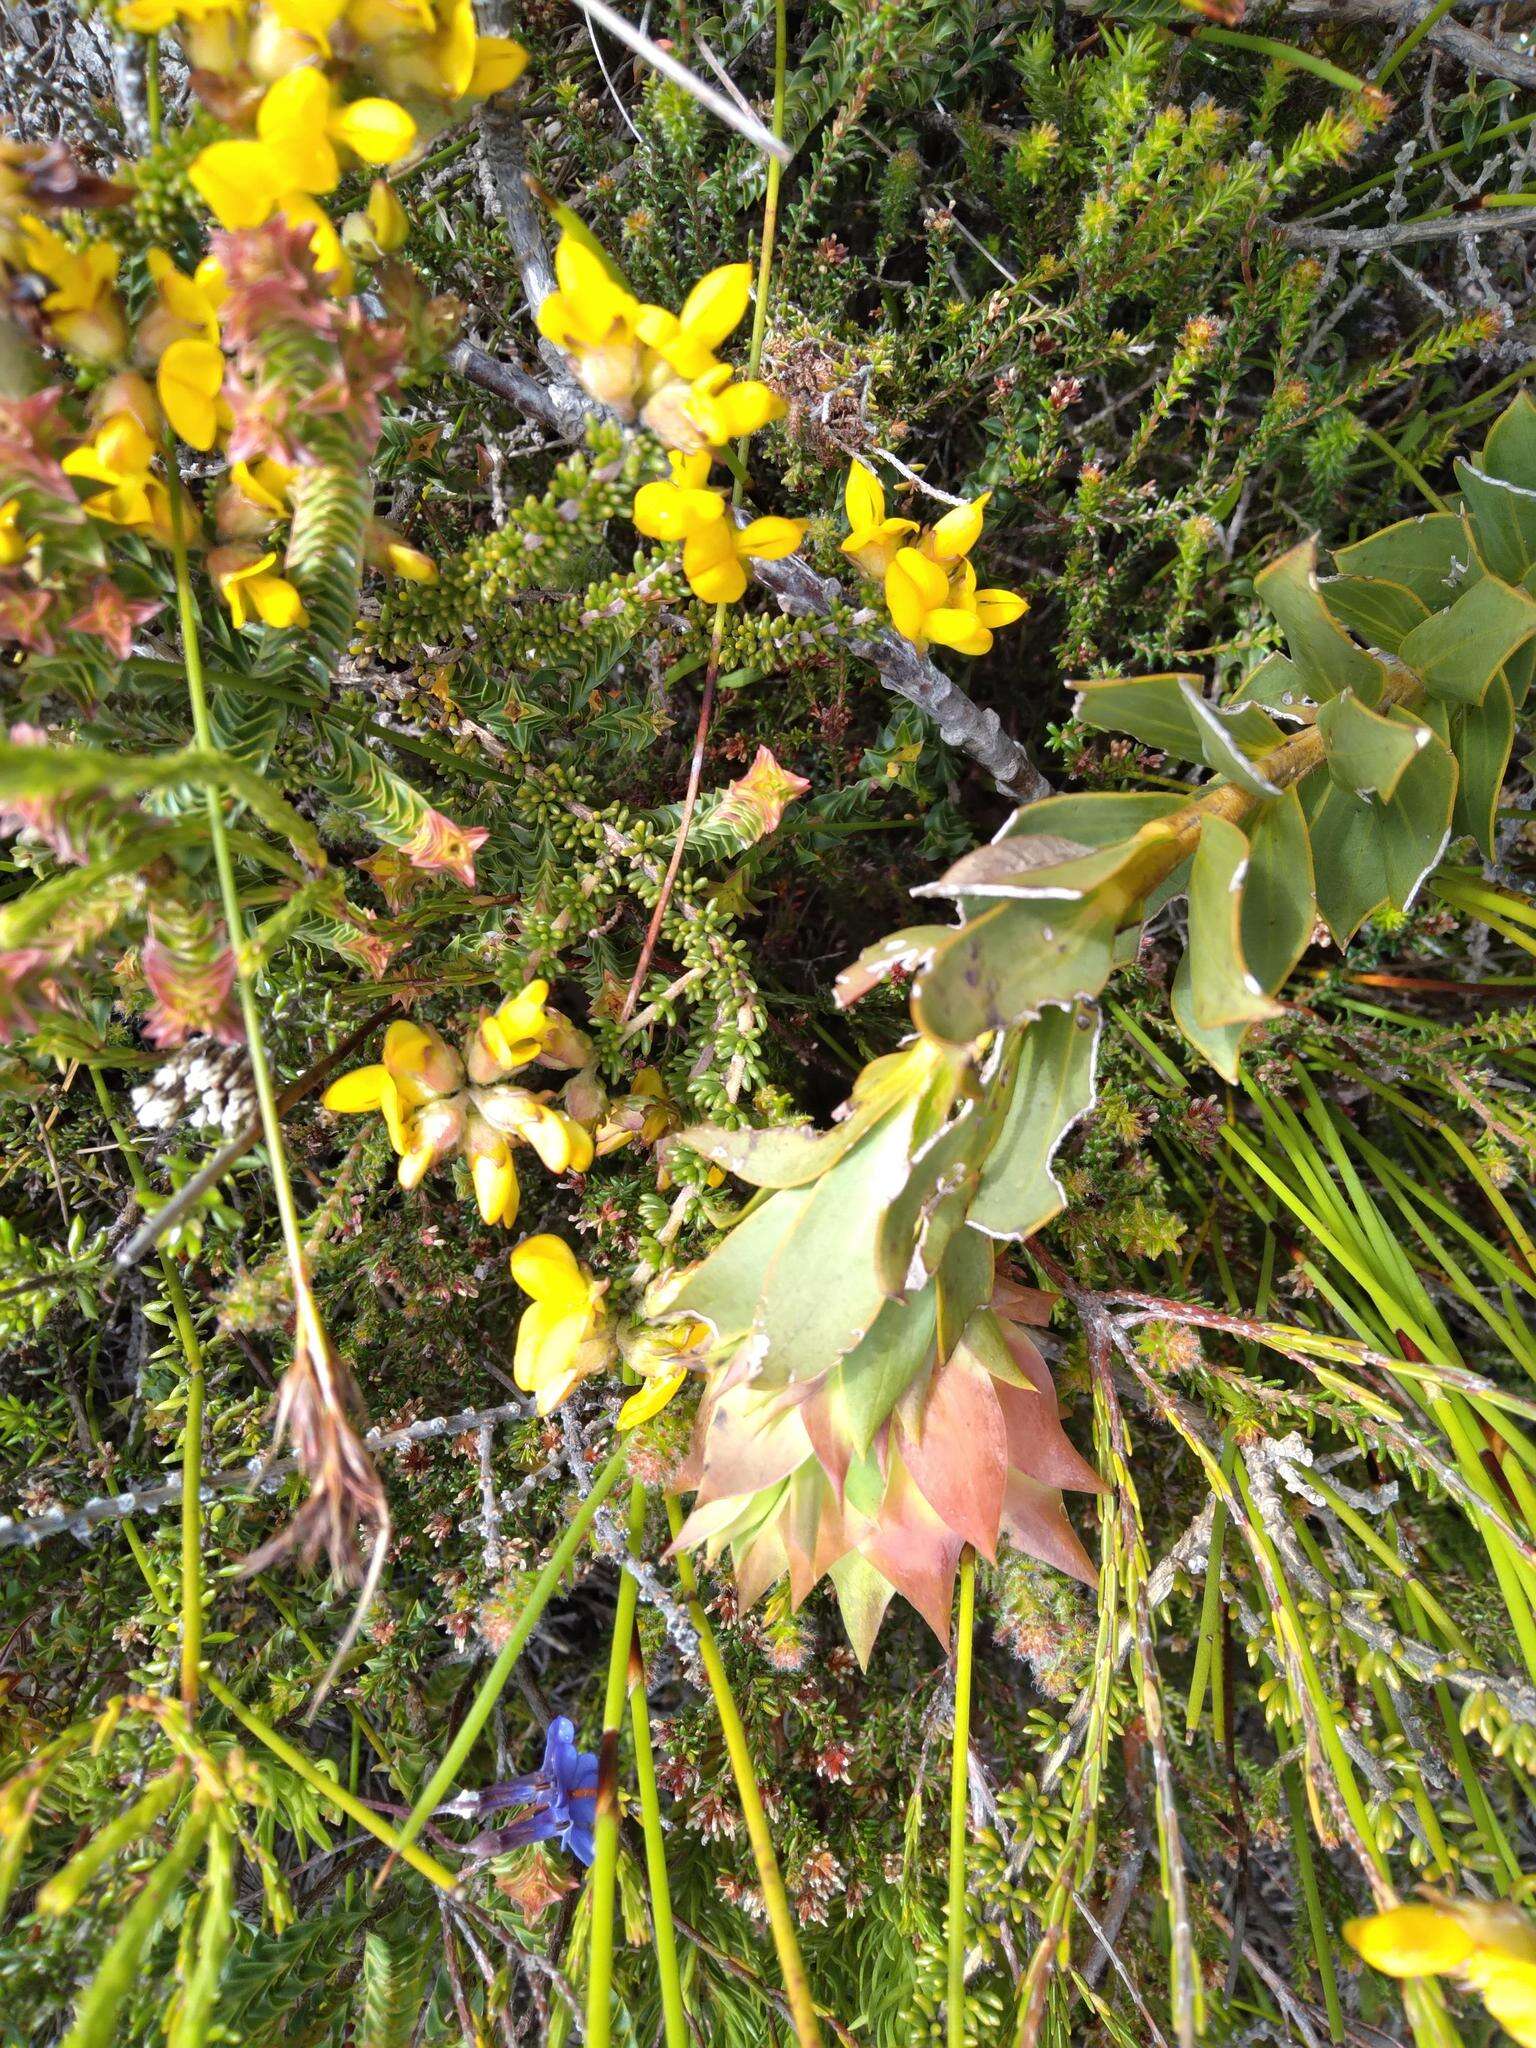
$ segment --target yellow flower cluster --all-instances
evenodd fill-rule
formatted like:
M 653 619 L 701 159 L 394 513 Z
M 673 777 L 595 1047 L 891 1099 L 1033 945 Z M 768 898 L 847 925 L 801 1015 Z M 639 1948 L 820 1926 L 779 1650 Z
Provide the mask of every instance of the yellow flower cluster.
M 1490 2016 L 1523 2048 L 1536 2048 L 1536 1927 L 1513 1903 L 1470 1900 L 1424 1900 L 1346 1922 L 1343 1930 L 1345 1938 L 1371 1967 L 1398 1978 L 1451 1975 L 1479 1996 Z
M 381 1112 L 399 1160 L 397 1175 L 401 1187 L 414 1188 L 434 1165 L 462 1151 L 466 1159 L 483 1221 L 512 1227 L 521 1196 L 513 1155 L 514 1145 L 529 1145 L 552 1173 L 585 1172 L 596 1154 L 591 1133 L 544 1093 L 509 1083 L 509 1076 L 535 1061 L 573 1070 L 589 1063 L 592 1048 L 585 1035 L 548 1004 L 548 983 L 537 979 L 478 1022 L 458 1052 L 433 1028 L 400 1019 L 386 1031 L 381 1064 L 359 1068 L 332 1083 L 322 1098 L 326 1107 L 342 1114 Z
M 690 1368 L 701 1367 L 715 1341 L 713 1329 L 697 1317 L 613 1329 L 604 1302 L 606 1283 L 597 1281 L 560 1237 L 543 1233 L 519 1243 L 510 1256 L 511 1276 L 533 1300 L 520 1319 L 514 1355 L 514 1379 L 521 1390 L 535 1395 L 537 1413 L 546 1414 L 559 1404 L 579 1381 L 607 1368 L 620 1353 L 627 1368 L 642 1379 L 642 1386 L 624 1401 L 616 1419 L 620 1431 L 631 1430 L 658 1414 L 685 1384 Z
M 778 517 L 759 517 L 737 528 L 723 491 L 706 486 L 712 460 L 707 450 L 685 455 L 674 450 L 669 456 L 672 478 L 645 483 L 636 493 L 632 515 L 636 528 L 647 537 L 683 544 L 682 566 L 693 593 L 705 603 L 731 603 L 740 599 L 747 586 L 746 561 L 753 558 L 776 559 L 794 552 L 803 538 L 806 522 Z
M 884 493 L 878 480 L 864 464 L 854 461 L 845 484 L 845 506 L 851 530 L 841 547 L 873 579 L 882 582 L 889 614 L 897 630 L 921 650 L 933 642 L 965 655 L 983 655 L 992 647 L 995 629 L 1016 621 L 1028 608 L 1026 598 L 1003 588 L 979 589 L 969 555 L 982 533 L 989 492 L 946 513 L 931 527 L 921 530 L 916 521 L 887 517 Z

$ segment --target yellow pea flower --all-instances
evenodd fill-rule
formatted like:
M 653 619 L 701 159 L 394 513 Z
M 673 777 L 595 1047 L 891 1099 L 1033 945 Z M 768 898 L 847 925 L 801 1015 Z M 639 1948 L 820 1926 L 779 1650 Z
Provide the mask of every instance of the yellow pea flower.
M 151 519 L 150 468 L 156 448 L 139 420 L 127 410 L 111 414 L 102 422 L 92 440 L 63 457 L 62 467 L 67 474 L 104 487 L 83 502 L 89 516 L 122 526 L 137 526 Z
M 466 94 L 474 99 L 488 97 L 507 89 L 520 77 L 530 61 L 528 52 L 514 39 L 498 35 L 482 35 L 476 37 L 473 67 Z
M 246 0 L 123 0 L 116 11 L 119 26 L 143 35 L 156 34 L 175 26 L 190 68 L 226 75 L 240 63 L 244 41 L 247 10 Z
M 750 559 L 779 559 L 795 552 L 804 536 L 806 521 L 763 516 L 739 528 L 727 517 L 691 532 L 684 541 L 682 568 L 692 590 L 705 603 L 733 603 L 744 594 L 747 584 L 746 562 Z
M 121 255 L 115 243 L 96 239 L 77 249 L 70 246 L 53 228 L 35 216 L 25 215 L 19 221 L 24 268 L 41 275 L 53 288 L 40 301 L 56 343 L 90 364 L 105 364 L 121 358 L 128 341 L 126 321 L 114 287 Z
M 1013 622 L 1027 610 L 1027 600 L 1004 589 L 977 590 L 974 569 L 961 557 L 951 568 L 912 547 L 900 548 L 886 572 L 884 587 L 887 607 L 897 631 L 921 649 L 933 641 L 967 655 L 983 654 L 992 647 L 994 629 Z
M 734 380 L 730 366 L 720 363 L 691 384 L 675 378 L 668 380 L 646 400 L 641 412 L 642 421 L 671 448 L 687 452 L 722 448 L 785 414 L 786 402 L 759 379 Z
M 857 459 L 850 466 L 844 489 L 844 503 L 851 531 L 841 544 L 841 551 L 851 557 L 872 578 L 883 579 L 900 549 L 907 544 L 906 536 L 919 531 L 918 521 L 887 516 L 885 495 L 877 476 Z
M 471 1176 L 481 1217 L 489 1225 L 513 1226 L 520 1206 L 520 1190 L 510 1142 L 477 1114 L 471 1111 L 468 1122 L 465 1146 Z
M 593 1163 L 594 1145 L 591 1134 L 571 1117 L 528 1089 L 507 1085 L 480 1088 L 476 1093 L 475 1107 L 490 1127 L 529 1145 L 551 1173 L 585 1173 Z
M 748 262 L 717 267 L 692 288 L 679 314 L 651 305 L 642 306 L 637 324 L 640 337 L 686 383 L 691 384 L 719 367 L 716 350 L 741 322 L 750 300 L 752 269 Z
M 365 533 L 364 548 L 366 560 L 372 565 L 400 578 L 422 584 L 432 584 L 438 580 L 437 566 L 429 555 L 407 543 L 397 529 L 383 520 L 372 520 Z
M 413 1149 L 412 1118 L 423 1108 L 456 1095 L 464 1080 L 463 1066 L 455 1052 L 434 1028 L 398 1018 L 386 1030 L 380 1062 L 353 1070 L 329 1084 L 322 1097 L 323 1106 L 338 1114 L 383 1113 L 393 1149 L 403 1157 Z
M 247 64 L 257 78 L 271 83 L 295 68 L 316 59 L 329 59 L 332 54 L 331 34 L 345 12 L 345 0 L 264 0 L 249 41 Z
M 237 546 L 215 549 L 208 557 L 208 569 L 228 607 L 235 627 L 243 628 L 254 619 L 280 630 L 308 624 L 309 614 L 296 587 L 274 569 L 278 557 L 273 549 L 261 554 Z
M 1522 2048 L 1536 2048 L 1536 1927 L 1513 1903 L 1470 1900 L 1423 1901 L 1402 1905 L 1344 1923 L 1343 1936 L 1371 1967 L 1401 1979 L 1450 1974 L 1479 1995 L 1487 2011 Z
M 516 994 L 506 998 L 496 1011 L 482 1018 L 472 1034 L 465 1055 L 471 1082 L 481 1085 L 499 1080 L 516 1069 L 528 1064 L 539 1056 L 546 1022 L 549 981 L 537 977 Z
M 549 1414 L 582 1378 L 603 1368 L 613 1349 L 603 1327 L 602 1303 L 603 1285 L 593 1280 L 564 1241 L 549 1233 L 523 1240 L 510 1254 L 510 1275 L 533 1300 L 520 1319 L 514 1355 L 514 1379 L 519 1389 L 534 1395 L 537 1413 Z
M 253 463 L 242 461 L 233 463 L 229 472 L 231 483 L 246 499 L 276 520 L 286 516 L 290 508 L 290 491 L 298 470 L 274 457 L 261 457 Z
M 393 187 L 385 179 L 374 179 L 365 209 L 348 215 L 342 228 L 342 243 L 348 252 L 368 262 L 376 262 L 403 246 L 409 231 L 409 219 Z
M 720 491 L 705 487 L 712 461 L 706 450 L 685 454 L 673 450 L 669 455 L 670 479 L 649 481 L 637 490 L 632 509 L 633 522 L 644 536 L 670 542 L 685 540 L 690 534 L 724 517 L 725 499 Z
M 562 235 L 554 254 L 558 289 L 542 302 L 535 317 L 540 334 L 568 357 L 579 381 L 593 398 L 631 417 L 644 372 L 645 351 L 635 325 L 641 313 L 640 302 L 610 273 L 596 251 L 567 230 Z
M 645 1330 L 621 1345 L 625 1364 L 640 1375 L 644 1384 L 623 1402 L 615 1423 L 620 1431 L 628 1431 L 651 1419 L 669 1403 L 686 1382 L 690 1366 L 702 1363 L 715 1339 L 711 1326 L 696 1318 L 686 1318 L 678 1322 Z
M 394 163 L 408 154 L 416 139 L 416 124 L 408 112 L 390 99 L 365 98 L 336 107 L 332 84 L 321 71 L 308 66 L 286 74 L 268 88 L 257 110 L 255 138 L 234 138 L 213 143 L 201 151 L 188 170 L 190 181 L 225 229 L 260 226 L 289 194 L 322 195 L 335 189 L 342 173 L 337 144 L 374 167 Z
M 156 292 L 156 303 L 138 323 L 136 342 L 140 360 L 156 361 L 174 340 L 194 337 L 216 345 L 220 337 L 219 312 L 227 296 L 227 281 L 222 266 L 213 257 L 204 257 L 190 276 L 182 272 L 164 249 L 150 248 L 145 261 Z
M 166 419 L 182 440 L 195 449 L 205 452 L 213 447 L 220 423 L 219 396 L 223 385 L 226 367 L 223 353 L 215 342 L 189 337 L 171 342 L 160 358 L 156 374 L 156 391 Z
M 24 559 L 29 550 L 30 541 L 19 525 L 22 507 L 19 500 L 13 499 L 0 506 L 0 567 L 10 567 Z
M 983 530 L 985 508 L 992 494 L 988 490 L 975 499 L 956 506 L 946 513 L 925 533 L 921 544 L 923 552 L 937 563 L 956 563 L 972 551 Z

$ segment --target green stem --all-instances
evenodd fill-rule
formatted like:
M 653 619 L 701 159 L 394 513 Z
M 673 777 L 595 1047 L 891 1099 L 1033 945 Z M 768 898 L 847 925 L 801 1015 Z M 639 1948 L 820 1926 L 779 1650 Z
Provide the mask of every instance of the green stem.
M 665 2048 L 690 2048 L 690 2034 L 682 1991 L 646 1690 L 642 1669 L 630 1693 L 631 1724 L 651 1902 L 652 1923 L 663 2015 Z
M 1378 70 L 1374 83 L 1383 88 L 1417 46 L 1444 17 L 1450 10 L 1455 0 L 1438 0 L 1427 14 L 1417 22 L 1394 51 L 1388 56 Z
M 700 1645 L 700 1654 L 720 1721 L 759 1878 L 790 2014 L 800 2048 L 824 2048 L 792 1914 L 756 1779 L 750 1748 L 715 1635 L 700 1601 L 691 1558 L 680 1552 L 676 1559 L 678 1574 Z M 668 1520 L 675 1540 L 683 1524 L 677 1501 L 667 1497 Z
M 598 1510 L 623 1473 L 627 1451 L 622 1445 L 607 1461 L 575 1513 L 565 1533 L 536 1580 L 513 1631 L 496 1658 L 440 1762 L 418 1796 L 398 1835 L 402 1845 L 413 1842 L 427 1819 L 453 1785 L 496 1704 L 526 1643 L 559 1585 Z
M 1214 1502 L 1196 1656 L 1186 1711 L 1186 1742 L 1192 1742 L 1199 1725 L 1207 1683 L 1212 1691 L 1213 1740 L 1220 1746 L 1224 1727 L 1224 1675 L 1221 1650 L 1221 1587 L 1223 1555 L 1228 1517 L 1225 1503 L 1218 1497 Z M 1223 1445 L 1222 1468 L 1230 1480 L 1236 1450 L 1230 1430 Z
M 168 1252 L 162 1247 L 157 1256 L 186 1364 L 186 1404 L 182 1442 L 180 1697 L 190 1719 L 196 1711 L 203 1632 L 202 1512 L 201 1499 L 205 1374 L 200 1344 L 181 1277 Z M 155 1200 L 140 1154 L 114 1110 L 111 1096 L 99 1068 L 90 1069 L 97 1099 L 123 1157 L 142 1208 L 148 1211 Z M 125 1526 L 130 1544 L 153 1591 L 158 1582 L 130 1524 Z
M 782 166 L 776 158 L 768 161 L 754 310 L 748 357 L 748 377 L 758 376 L 764 338 L 782 178 Z M 771 127 L 776 140 L 784 139 L 787 57 L 787 0 L 774 0 L 775 24 L 774 91 Z M 738 455 L 744 466 L 747 441 L 745 435 L 738 445 Z
M 1332 2041 L 1342 2043 L 1345 2037 L 1336 1979 L 1332 1959 L 1332 1936 L 1319 1894 L 1312 1854 L 1310 1819 L 1295 1764 L 1286 1764 L 1282 1776 L 1298 1870 L 1316 1962 L 1319 1971 Z
M 975 1552 L 968 1544 L 960 1561 L 959 1602 L 955 1655 L 954 1714 L 951 1766 L 950 1801 L 947 1984 L 947 2048 L 964 2048 L 966 2038 L 964 1969 L 967 1940 L 967 1909 L 968 1762 L 972 1686 L 975 1590 Z
M 589 2048 L 610 2048 L 614 1912 L 619 1836 L 618 1783 L 619 1741 L 630 1672 L 638 1584 L 630 1573 L 621 1569 L 608 1668 L 600 1749 L 591 1888 L 591 1917 L 586 2030 Z M 630 1490 L 628 1540 L 633 1553 L 644 1523 L 645 1490 L 636 1482 Z
M 245 955 L 246 928 L 217 784 L 204 785 L 210 836 L 228 940 L 232 950 L 243 1023 L 294 1295 L 299 1346 L 324 1351 L 328 1345 L 311 1289 L 271 1070 L 264 1044 L 253 974 Z M 186 544 L 183 501 L 175 463 L 174 444 L 166 442 L 178 615 L 194 733 L 199 748 L 212 755 L 217 749 L 210 718 Z
M 307 1754 L 289 1742 L 210 1673 L 204 1676 L 207 1689 L 245 1729 L 327 1802 L 345 1814 L 445 1893 L 455 1891 L 458 1881 L 454 1873 L 429 1854 L 415 1847 L 374 1811 L 338 1781 L 322 1772 Z
M 159 40 L 157 35 L 150 35 L 145 42 L 146 111 L 151 145 L 158 147 L 162 137 L 162 102 L 159 69 Z

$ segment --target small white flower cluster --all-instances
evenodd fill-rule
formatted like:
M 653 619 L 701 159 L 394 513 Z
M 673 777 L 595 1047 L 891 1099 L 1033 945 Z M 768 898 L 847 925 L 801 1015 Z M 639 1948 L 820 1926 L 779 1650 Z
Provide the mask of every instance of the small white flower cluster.
M 178 1049 L 141 1084 L 130 1091 L 133 1110 L 140 1128 L 152 1131 L 170 1130 L 183 1123 L 197 1129 L 210 1128 L 230 1138 L 251 1121 L 256 1109 L 247 1056 L 242 1047 L 224 1047 L 209 1039 L 191 1041 Z

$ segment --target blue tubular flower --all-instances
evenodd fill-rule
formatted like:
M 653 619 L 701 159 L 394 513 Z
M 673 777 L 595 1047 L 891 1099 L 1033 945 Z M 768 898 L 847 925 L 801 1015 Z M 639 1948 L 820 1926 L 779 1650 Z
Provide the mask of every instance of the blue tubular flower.
M 585 1866 L 593 1861 L 598 1758 L 576 1748 L 574 1722 L 562 1715 L 549 1724 L 541 1770 L 530 1776 L 493 1785 L 478 1793 L 462 1795 L 438 1810 L 478 1818 L 516 1805 L 529 1808 L 527 1814 L 507 1827 L 485 1831 L 466 1845 L 468 1855 L 486 1859 L 535 1842 L 555 1839 Z

